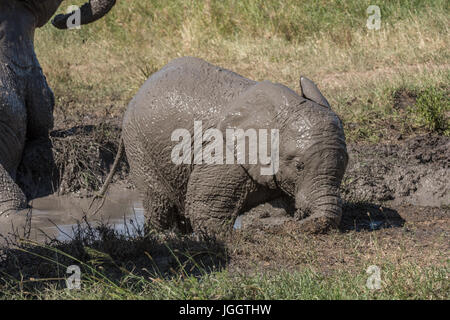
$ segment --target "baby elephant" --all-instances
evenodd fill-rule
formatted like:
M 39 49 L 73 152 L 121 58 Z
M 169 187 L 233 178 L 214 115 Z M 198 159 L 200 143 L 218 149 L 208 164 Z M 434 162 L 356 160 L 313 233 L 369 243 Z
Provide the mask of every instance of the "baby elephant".
M 314 83 L 306 78 L 301 78 L 302 97 L 283 85 L 267 81 L 256 82 L 197 58 L 185 57 L 174 60 L 150 77 L 130 103 L 124 118 L 123 129 L 123 139 L 133 178 L 143 196 L 145 210 L 150 225 L 159 229 L 175 228 L 183 232 L 193 232 L 212 237 L 223 237 L 230 233 L 237 216 L 262 203 L 287 195 L 295 202 L 295 217 L 299 222 L 299 228 L 305 232 L 320 233 L 338 227 L 343 209 L 338 190 L 348 162 L 344 132 L 342 124 Z

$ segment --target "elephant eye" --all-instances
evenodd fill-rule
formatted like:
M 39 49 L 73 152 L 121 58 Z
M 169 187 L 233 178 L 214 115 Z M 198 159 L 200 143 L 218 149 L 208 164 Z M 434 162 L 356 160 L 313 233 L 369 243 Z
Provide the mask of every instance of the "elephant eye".
M 297 161 L 299 160 L 295 161 L 295 165 L 297 170 L 303 170 L 304 168 L 304 163 L 301 161 Z

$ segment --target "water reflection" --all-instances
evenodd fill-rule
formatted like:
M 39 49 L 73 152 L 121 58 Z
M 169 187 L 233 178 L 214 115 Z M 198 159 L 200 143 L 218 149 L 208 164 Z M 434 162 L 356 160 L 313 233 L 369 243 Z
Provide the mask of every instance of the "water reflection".
M 2 217 L 0 224 L 0 234 L 5 235 L 13 233 L 11 232 L 22 234 L 29 233 L 29 239 L 34 241 L 43 242 L 47 239 L 56 239 L 62 241 L 73 239 L 79 223 L 82 226 L 88 224 L 93 227 L 103 224 L 107 224 L 120 233 L 131 235 L 135 235 L 136 227 L 143 227 L 144 223 L 144 210 L 137 192 L 123 188 L 113 187 L 109 192 L 101 208 L 97 210 L 103 200 L 97 200 L 90 210 L 91 199 L 87 198 L 79 198 L 75 196 L 59 196 L 53 195 L 33 200 L 31 211 L 27 211 L 19 214 L 12 214 L 8 217 Z

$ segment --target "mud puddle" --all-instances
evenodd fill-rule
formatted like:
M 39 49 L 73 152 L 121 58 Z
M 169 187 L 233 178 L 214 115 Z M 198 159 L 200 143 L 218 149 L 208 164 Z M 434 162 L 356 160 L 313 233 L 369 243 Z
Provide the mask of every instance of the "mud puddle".
M 29 240 L 40 242 L 50 239 L 56 239 L 60 241 L 68 241 L 74 238 L 78 230 L 79 225 L 94 227 L 105 224 L 113 228 L 120 233 L 132 236 L 136 235 L 139 229 L 142 229 L 144 222 L 144 210 L 138 194 L 136 191 L 124 188 L 120 186 L 112 186 L 103 205 L 100 207 L 102 200 L 96 200 L 90 210 L 91 198 L 79 198 L 73 195 L 58 196 L 54 195 L 36 199 L 31 202 L 32 209 L 15 215 L 11 215 L 6 218 L 2 218 L 3 222 L 0 225 L 0 234 L 6 235 L 17 234 L 21 236 L 28 236 Z

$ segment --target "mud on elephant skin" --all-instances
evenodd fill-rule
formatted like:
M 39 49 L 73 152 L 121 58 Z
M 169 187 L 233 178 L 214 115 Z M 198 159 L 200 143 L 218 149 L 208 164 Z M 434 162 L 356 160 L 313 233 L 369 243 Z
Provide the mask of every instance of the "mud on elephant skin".
M 302 96 L 285 86 L 267 81 L 259 82 L 247 79 L 231 71 L 223 69 L 196 58 L 185 57 L 174 60 L 150 77 L 130 103 L 124 117 L 123 128 L 123 139 L 134 182 L 142 193 L 149 224 L 158 229 L 176 228 L 184 232 L 191 231 L 213 237 L 221 237 L 229 234 L 238 215 L 258 205 L 283 195 L 290 197 L 295 203 L 295 218 L 302 230 L 315 233 L 324 232 L 339 225 L 342 209 L 339 188 L 348 160 L 344 132 L 340 119 L 331 109 L 327 101 L 313 82 L 306 78 L 301 78 Z M 177 142 L 173 142 L 171 136 L 174 130 L 182 128 L 188 130 L 192 143 L 194 139 L 194 121 L 202 121 L 204 129 L 215 128 L 225 137 L 228 128 L 247 130 L 252 129 L 279 130 L 279 170 L 270 175 L 261 175 L 261 164 L 174 164 L 170 155 Z M 204 147 L 209 145 L 203 141 Z
M 48 135 L 53 126 L 54 96 L 46 81 L 34 50 L 34 37 L 35 29 L 45 25 L 61 4 L 62 0 L 0 0 L 0 216 L 7 212 L 12 212 L 25 208 L 27 204 L 27 200 L 22 190 L 16 183 L 16 172 L 23 155 L 24 150 L 28 144 L 37 145 L 39 141 L 43 141 L 43 146 L 48 145 Z M 82 23 L 90 23 L 106 14 L 114 4 L 116 0 L 92 0 L 82 7 Z M 68 16 L 60 14 L 55 23 L 59 28 Z

